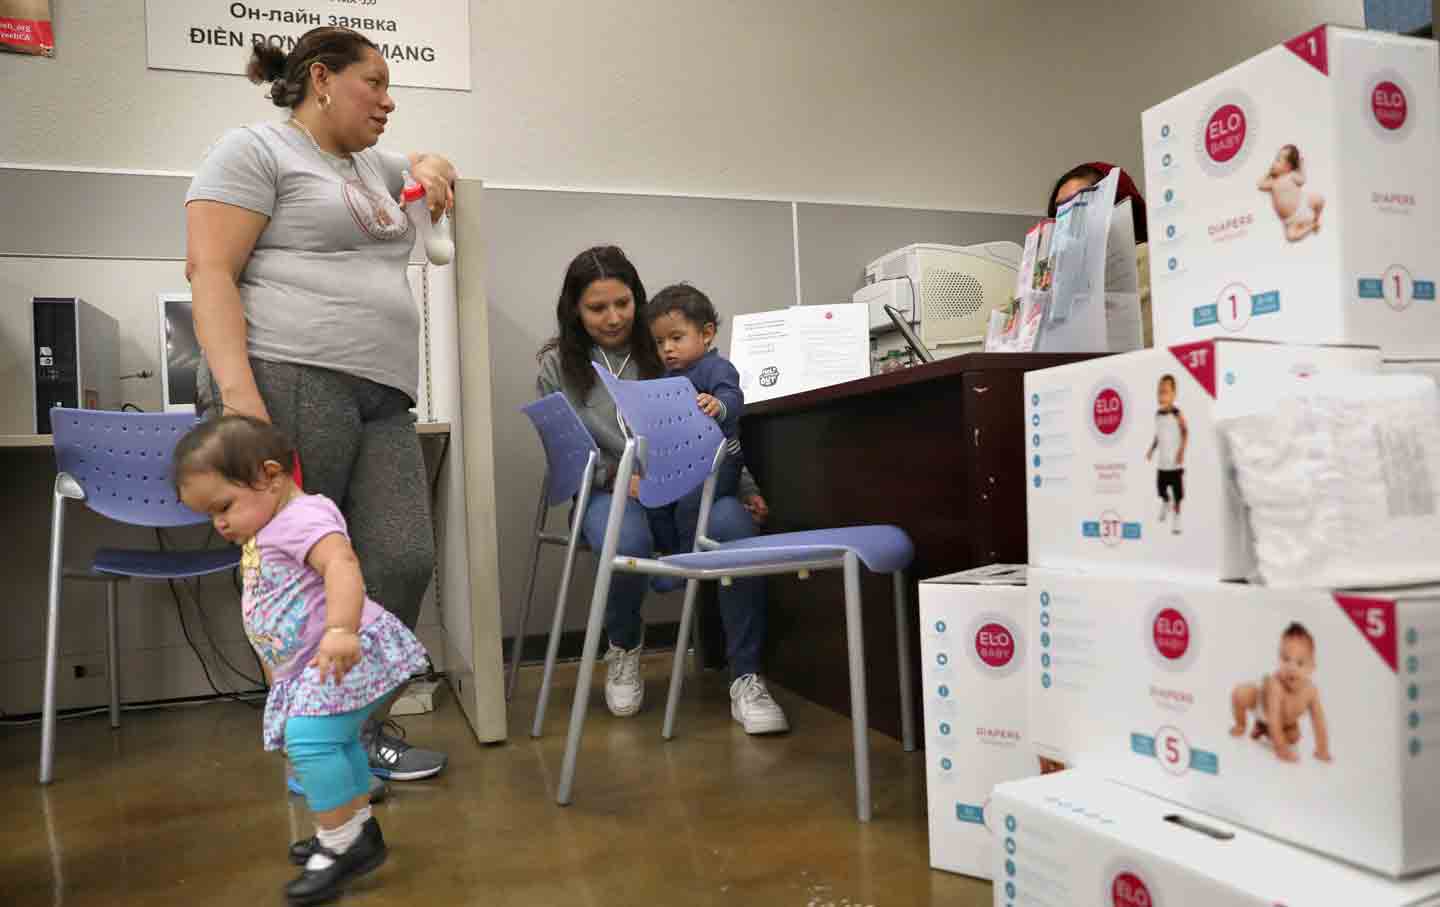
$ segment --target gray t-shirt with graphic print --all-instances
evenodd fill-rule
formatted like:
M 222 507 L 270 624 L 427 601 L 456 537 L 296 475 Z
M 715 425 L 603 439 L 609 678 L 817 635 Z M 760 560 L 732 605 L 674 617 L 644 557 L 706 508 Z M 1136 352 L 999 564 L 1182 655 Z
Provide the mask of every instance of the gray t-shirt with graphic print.
M 192 182 L 185 201 L 214 200 L 259 212 L 269 218 L 238 281 L 245 312 L 249 355 L 262 360 L 321 367 L 368 379 L 417 397 L 419 316 L 406 275 L 415 233 L 398 202 L 407 162 L 404 156 L 368 148 L 346 160 L 319 151 L 302 131 L 287 123 L 268 123 L 231 130 L 211 149 Z

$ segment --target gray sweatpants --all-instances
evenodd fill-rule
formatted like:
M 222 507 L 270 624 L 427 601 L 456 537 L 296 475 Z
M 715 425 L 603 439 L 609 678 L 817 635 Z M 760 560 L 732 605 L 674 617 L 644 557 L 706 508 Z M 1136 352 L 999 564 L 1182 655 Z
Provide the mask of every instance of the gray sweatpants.
M 431 581 L 436 556 L 425 470 L 409 397 L 400 390 L 332 370 L 251 359 L 256 384 L 274 425 L 283 431 L 298 448 L 305 492 L 323 494 L 336 502 L 346 520 L 370 597 L 414 630 L 424 595 Z M 219 394 L 203 365 L 198 383 L 202 405 L 208 406 Z

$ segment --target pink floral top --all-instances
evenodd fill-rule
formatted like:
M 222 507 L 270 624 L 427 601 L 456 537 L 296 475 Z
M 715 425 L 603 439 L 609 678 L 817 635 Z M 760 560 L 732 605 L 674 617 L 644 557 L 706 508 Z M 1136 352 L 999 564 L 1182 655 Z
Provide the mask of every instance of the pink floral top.
M 349 537 L 344 519 L 332 501 L 322 495 L 305 495 L 292 500 L 244 546 L 242 560 L 243 587 L 242 604 L 244 628 L 255 651 L 272 671 L 273 683 L 266 704 L 263 735 L 265 749 L 282 749 L 285 721 L 291 716 L 319 716 L 345 713 L 368 706 L 426 667 L 427 659 L 423 645 L 399 620 L 367 597 L 362 610 L 360 635 L 363 657 L 339 682 L 320 680 L 318 669 L 309 666 L 326 631 L 324 578 L 306 562 L 312 548 L 331 533 Z

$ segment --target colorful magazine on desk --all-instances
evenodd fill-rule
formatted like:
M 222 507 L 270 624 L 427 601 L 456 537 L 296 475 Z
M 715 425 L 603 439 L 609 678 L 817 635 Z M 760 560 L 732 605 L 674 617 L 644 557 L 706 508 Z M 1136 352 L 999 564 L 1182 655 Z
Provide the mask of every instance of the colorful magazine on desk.
M 1028 232 L 1018 276 L 1016 296 L 1009 310 L 992 316 L 984 348 L 989 352 L 1118 352 L 1140 348 L 1139 306 L 1132 219 L 1128 200 L 1117 209 L 1115 201 L 1118 179 L 1114 171 L 1098 184 L 1081 191 L 1059 208 L 1056 218 L 1039 222 Z

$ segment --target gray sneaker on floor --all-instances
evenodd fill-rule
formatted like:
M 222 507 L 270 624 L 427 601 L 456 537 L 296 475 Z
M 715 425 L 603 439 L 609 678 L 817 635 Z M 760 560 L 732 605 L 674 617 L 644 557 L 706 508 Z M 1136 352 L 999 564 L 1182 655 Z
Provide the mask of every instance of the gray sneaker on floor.
M 404 729 L 393 721 L 378 722 L 370 721 L 362 729 L 361 738 L 368 755 L 372 774 L 380 778 L 392 781 L 410 781 L 426 779 L 439 774 L 446 766 L 448 758 L 445 754 L 416 747 L 406 742 Z

